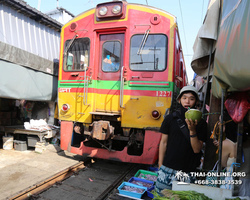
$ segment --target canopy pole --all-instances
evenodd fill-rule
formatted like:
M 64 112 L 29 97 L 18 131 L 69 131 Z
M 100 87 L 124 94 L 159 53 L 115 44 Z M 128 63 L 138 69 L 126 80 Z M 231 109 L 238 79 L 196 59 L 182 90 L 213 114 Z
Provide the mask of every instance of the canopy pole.
M 218 170 L 217 168 L 218 175 L 221 171 L 221 165 L 222 149 L 223 133 L 223 127 L 224 113 L 223 115 L 224 106 L 225 90 L 226 89 L 222 89 L 221 107 L 221 115 L 220 124 L 221 124 L 220 128 L 219 147 L 218 163 Z M 219 183 L 217 186 L 218 187 L 220 187 Z M 219 175 L 217 178 L 220 179 Z
M 243 143 L 242 145 L 243 140 L 242 136 L 244 132 L 244 127 L 243 129 L 244 124 L 242 120 L 239 124 L 238 122 L 237 138 L 237 150 L 236 163 L 242 163 L 242 147 Z M 233 184 L 232 196 L 238 196 L 239 192 L 239 186 L 240 185 L 236 184 L 234 186 Z M 234 171 L 236 172 L 240 172 L 240 168 L 235 166 L 234 167 Z M 234 177 L 234 180 L 239 180 L 239 176 L 235 176 L 237 177 Z
M 208 67 L 207 80 L 205 92 L 203 104 L 202 108 L 202 112 L 204 115 L 205 111 L 205 106 L 206 102 L 207 90 L 209 82 L 209 78 L 210 70 L 211 61 L 213 46 L 213 42 L 212 42 L 210 51 L 209 60 Z

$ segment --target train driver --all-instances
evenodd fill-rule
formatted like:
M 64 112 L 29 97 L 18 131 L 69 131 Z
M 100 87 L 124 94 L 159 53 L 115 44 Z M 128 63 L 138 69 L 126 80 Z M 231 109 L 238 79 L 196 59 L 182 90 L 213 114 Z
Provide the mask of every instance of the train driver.
M 109 55 L 107 55 L 105 59 L 103 61 L 102 66 L 102 70 L 108 72 L 118 71 L 119 67 L 119 63 L 117 62 L 115 62 L 115 58 Z

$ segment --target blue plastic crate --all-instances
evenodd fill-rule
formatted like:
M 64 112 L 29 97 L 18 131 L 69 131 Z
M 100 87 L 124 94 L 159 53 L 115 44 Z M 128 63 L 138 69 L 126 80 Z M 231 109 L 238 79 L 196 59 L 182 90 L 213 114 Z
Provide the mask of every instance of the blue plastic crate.
M 154 189 L 154 185 L 153 187 L 147 190 L 147 196 L 153 199 L 154 197 L 155 196 L 151 193 Z
M 154 187 L 154 182 L 149 180 L 139 178 L 135 177 L 131 177 L 133 178 L 129 178 L 131 179 L 127 182 L 134 184 L 136 184 L 131 182 L 135 181 L 139 181 L 144 183 L 151 184 L 149 185 L 151 186 L 146 188 L 149 189 L 153 187 Z M 137 184 L 137 185 L 145 187 L 147 187 L 142 185 Z
M 147 187 L 145 187 L 137 185 L 127 182 L 123 182 L 118 188 L 119 193 L 123 195 L 130 196 L 136 198 L 141 198 L 141 197 L 147 189 Z M 125 186 L 128 186 L 142 189 L 145 190 L 141 193 L 138 193 L 130 191 L 123 190 L 121 189 Z
M 157 173 L 159 169 L 156 167 L 152 167 L 152 166 L 148 168 L 150 172 L 151 171 Z

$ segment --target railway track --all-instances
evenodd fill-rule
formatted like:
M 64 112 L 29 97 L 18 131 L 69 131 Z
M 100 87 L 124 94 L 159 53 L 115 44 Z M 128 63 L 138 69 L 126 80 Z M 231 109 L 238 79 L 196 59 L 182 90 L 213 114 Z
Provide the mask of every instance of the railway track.
M 99 160 L 87 159 L 89 160 L 82 161 L 78 164 L 67 169 L 44 181 L 12 198 L 12 200 L 21 200 L 26 199 L 35 200 L 33 199 L 42 200 L 91 200 L 95 199 L 98 200 L 102 200 L 106 199 L 108 200 L 129 199 L 118 195 L 117 187 L 124 181 L 128 180 L 140 169 L 147 169 L 147 166 L 145 165 L 126 163 L 104 160 Z M 144 199 L 148 199 L 145 196 Z

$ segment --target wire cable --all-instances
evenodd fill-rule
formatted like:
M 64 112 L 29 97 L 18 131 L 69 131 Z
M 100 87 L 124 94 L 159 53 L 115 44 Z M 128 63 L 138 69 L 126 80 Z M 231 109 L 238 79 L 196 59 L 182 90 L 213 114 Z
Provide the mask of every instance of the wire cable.
M 201 20 L 201 25 L 202 23 L 203 12 L 204 4 L 204 0 L 203 0 L 202 5 Z
M 147 6 L 148 4 L 147 0 L 146 1 Z
M 180 0 L 179 0 L 179 4 L 181 16 L 183 29 L 184 37 L 186 48 L 187 54 L 189 54 L 188 51 L 186 39 L 185 31 L 183 18 L 182 11 L 181 4 Z

